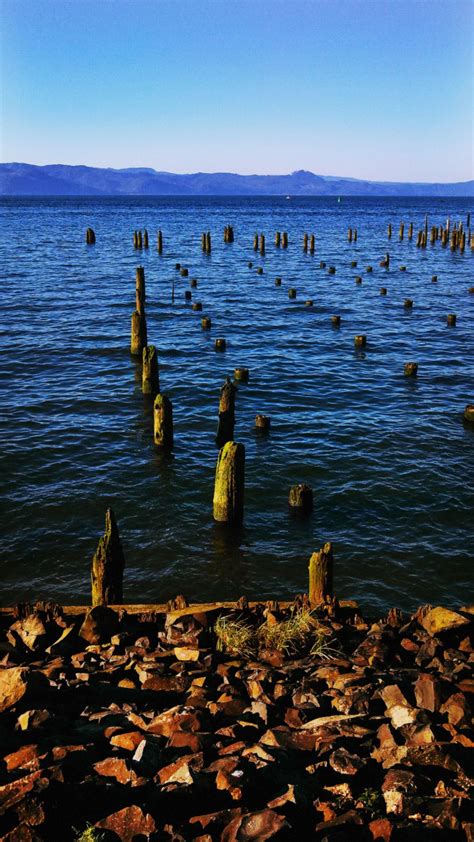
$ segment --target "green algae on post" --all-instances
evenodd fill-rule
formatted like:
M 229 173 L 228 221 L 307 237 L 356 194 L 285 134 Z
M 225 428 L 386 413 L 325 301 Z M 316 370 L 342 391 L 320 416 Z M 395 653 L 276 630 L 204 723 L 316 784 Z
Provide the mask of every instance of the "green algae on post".
M 245 445 L 229 440 L 221 449 L 218 456 L 216 468 L 213 503 L 213 515 L 214 521 L 236 525 L 241 525 L 243 518 L 245 474 Z

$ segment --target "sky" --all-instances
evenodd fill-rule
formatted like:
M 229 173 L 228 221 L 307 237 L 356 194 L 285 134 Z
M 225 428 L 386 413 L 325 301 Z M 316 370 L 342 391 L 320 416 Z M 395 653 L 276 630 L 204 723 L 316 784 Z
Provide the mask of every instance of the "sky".
M 462 181 L 473 177 L 473 0 L 1 0 L 0 160 L 39 164 L 60 163 L 107 167 L 147 167 L 174 172 L 288 173 L 303 168 L 319 174 L 393 181 Z

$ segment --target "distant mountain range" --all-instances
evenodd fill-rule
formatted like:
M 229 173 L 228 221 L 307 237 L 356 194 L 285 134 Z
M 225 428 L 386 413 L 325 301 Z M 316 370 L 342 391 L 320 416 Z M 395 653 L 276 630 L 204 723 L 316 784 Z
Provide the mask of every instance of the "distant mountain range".
M 334 195 L 375 196 L 474 196 L 474 181 L 451 183 L 413 183 L 368 181 L 350 178 L 322 176 L 303 170 L 284 175 L 242 175 L 231 173 L 209 173 L 177 174 L 162 172 L 149 168 L 128 168 L 124 169 L 98 168 L 84 166 L 54 165 L 39 166 L 22 163 L 0 163 L 0 194 L 18 196 L 119 196 L 123 195 L 142 196 L 203 196 L 208 195 L 271 196 L 330 196 Z

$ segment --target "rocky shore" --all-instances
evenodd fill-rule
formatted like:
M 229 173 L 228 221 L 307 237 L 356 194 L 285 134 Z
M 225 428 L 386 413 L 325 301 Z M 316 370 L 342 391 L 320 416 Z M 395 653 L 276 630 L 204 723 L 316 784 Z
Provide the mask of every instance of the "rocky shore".
M 159 840 L 165 842 L 244 842 L 274 840 L 474 840 L 472 721 L 473 608 L 449 609 L 425 606 L 409 617 L 393 609 L 383 619 L 366 618 L 356 603 L 333 601 L 310 613 L 303 597 L 291 603 L 187 605 L 182 597 L 165 606 L 65 608 L 52 604 L 23 605 L 0 613 L 0 837 L 11 842 L 42 840 Z

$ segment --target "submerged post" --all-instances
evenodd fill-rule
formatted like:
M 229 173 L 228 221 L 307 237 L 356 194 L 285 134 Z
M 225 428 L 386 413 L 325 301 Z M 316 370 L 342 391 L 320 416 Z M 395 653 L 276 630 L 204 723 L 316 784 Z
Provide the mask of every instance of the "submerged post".
M 218 456 L 216 468 L 213 502 L 213 518 L 218 522 L 238 525 L 242 523 L 243 517 L 245 470 L 245 445 L 229 440 L 221 449 Z
M 326 602 L 333 597 L 333 551 L 331 542 L 326 542 L 319 552 L 312 553 L 309 563 L 309 599 L 311 608 L 316 607 L 322 603 Z
M 118 529 L 113 511 L 109 508 L 106 512 L 104 534 L 99 540 L 97 549 L 93 557 L 91 569 L 92 606 L 114 604 L 121 604 L 123 597 L 122 593 L 123 573 L 125 563 Z
M 95 233 L 93 229 L 89 227 L 86 231 L 86 244 L 90 245 L 95 244 L 96 240 Z
M 220 391 L 219 412 L 219 417 L 216 438 L 216 445 L 220 448 L 229 441 L 233 440 L 235 419 L 235 397 L 237 390 L 228 376 Z
M 156 445 L 165 449 L 172 449 L 174 441 L 172 403 L 165 394 L 158 394 L 155 399 L 154 406 L 154 441 Z

